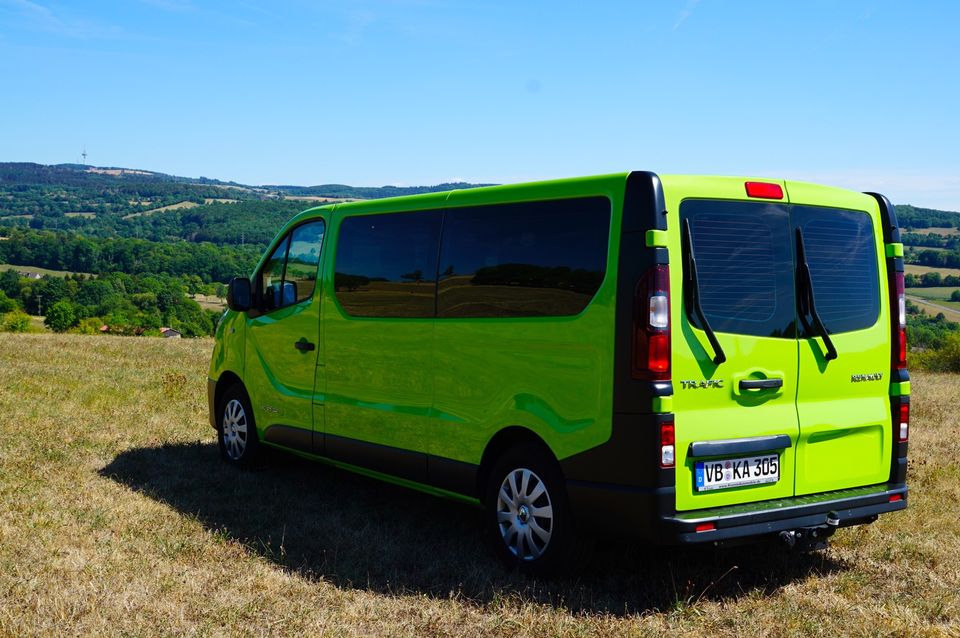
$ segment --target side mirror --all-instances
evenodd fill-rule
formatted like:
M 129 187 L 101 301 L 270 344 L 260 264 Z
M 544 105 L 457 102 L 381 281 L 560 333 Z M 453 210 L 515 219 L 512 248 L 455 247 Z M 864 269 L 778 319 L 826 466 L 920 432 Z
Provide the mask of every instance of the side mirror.
M 247 278 L 234 277 L 229 283 L 227 293 L 227 304 L 230 309 L 239 312 L 248 311 L 251 306 L 252 293 L 250 280 Z

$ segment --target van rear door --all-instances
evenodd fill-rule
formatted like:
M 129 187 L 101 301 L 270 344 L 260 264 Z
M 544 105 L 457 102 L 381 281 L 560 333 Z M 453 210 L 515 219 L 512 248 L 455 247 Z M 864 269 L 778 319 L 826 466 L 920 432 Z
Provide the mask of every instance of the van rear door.
M 795 401 L 798 385 L 798 350 L 790 210 L 783 199 L 759 199 L 746 202 L 743 179 L 663 177 L 669 226 L 680 230 L 671 234 L 671 289 L 685 294 L 673 295 L 673 375 L 676 428 L 676 510 L 681 511 L 793 496 L 795 447 L 800 433 Z
M 803 183 L 787 182 L 795 240 L 800 250 L 797 255 L 801 301 L 799 321 L 799 380 L 797 400 L 800 434 L 796 447 L 796 495 L 800 495 L 881 483 L 889 479 L 892 448 L 891 404 L 888 396 L 891 352 L 890 320 L 886 278 L 880 216 L 876 201 L 871 196 Z M 835 359 L 821 336 L 809 304 L 803 304 L 811 283 L 815 310 L 836 352 Z M 809 280 L 803 281 L 804 260 L 809 269 Z

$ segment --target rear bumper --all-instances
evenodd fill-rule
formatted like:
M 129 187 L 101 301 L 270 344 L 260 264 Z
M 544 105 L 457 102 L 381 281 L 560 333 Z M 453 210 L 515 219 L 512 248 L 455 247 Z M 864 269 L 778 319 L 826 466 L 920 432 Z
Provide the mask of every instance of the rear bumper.
M 628 535 L 640 536 L 661 544 L 682 545 L 767 537 L 786 530 L 826 525 L 828 516 L 839 520 L 839 528 L 872 522 L 880 514 L 905 509 L 907 505 L 907 487 L 905 483 L 892 483 L 782 499 L 686 512 L 672 512 L 674 497 L 673 488 L 646 489 L 594 484 L 577 481 L 568 481 L 568 495 L 577 520 L 586 529 L 595 528 L 598 517 L 613 525 L 603 524 L 603 528 L 620 530 Z M 714 527 L 698 532 L 696 527 Z

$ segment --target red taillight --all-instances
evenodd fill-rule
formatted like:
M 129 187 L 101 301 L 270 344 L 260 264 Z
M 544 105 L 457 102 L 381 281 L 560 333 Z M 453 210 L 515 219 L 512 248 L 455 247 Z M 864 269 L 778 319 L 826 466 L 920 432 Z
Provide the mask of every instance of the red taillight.
M 700 523 L 695 528 L 696 533 L 710 531 L 715 531 L 716 527 L 715 523 Z
M 652 380 L 669 380 L 671 375 L 670 364 L 671 356 L 670 323 L 669 265 L 659 264 L 651 268 L 638 283 L 636 290 L 634 320 L 633 378 Z
M 745 182 L 746 194 L 750 197 L 772 199 L 783 199 L 784 195 L 781 185 L 773 183 L 757 182 Z
M 894 369 L 905 369 L 907 365 L 906 309 L 905 303 L 904 272 L 895 272 L 893 278 L 891 289 L 892 320 L 893 336 L 894 342 L 892 356 Z
M 661 468 L 670 468 L 675 466 L 675 427 L 673 422 L 660 423 L 660 464 Z
M 899 494 L 895 494 L 890 496 L 888 500 L 890 503 L 902 501 L 903 500 L 903 496 Z
M 899 418 L 896 424 L 896 430 L 898 434 L 898 442 L 907 442 L 909 437 L 909 403 L 900 403 L 898 414 Z

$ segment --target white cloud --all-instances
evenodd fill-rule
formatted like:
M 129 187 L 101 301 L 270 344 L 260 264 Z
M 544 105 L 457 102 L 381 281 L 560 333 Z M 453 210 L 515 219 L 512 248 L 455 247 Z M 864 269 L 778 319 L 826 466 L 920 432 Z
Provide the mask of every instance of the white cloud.
M 675 31 L 689 18 L 693 15 L 700 1 L 701 0 L 687 0 L 685 7 L 681 11 L 672 29 Z
M 91 38 L 116 37 L 123 34 L 122 30 L 116 26 L 86 19 L 54 10 L 48 6 L 31 0 L 0 0 L 0 6 L 5 6 L 12 9 L 11 13 L 18 18 L 22 26 L 30 30 L 39 31 L 76 38 Z

